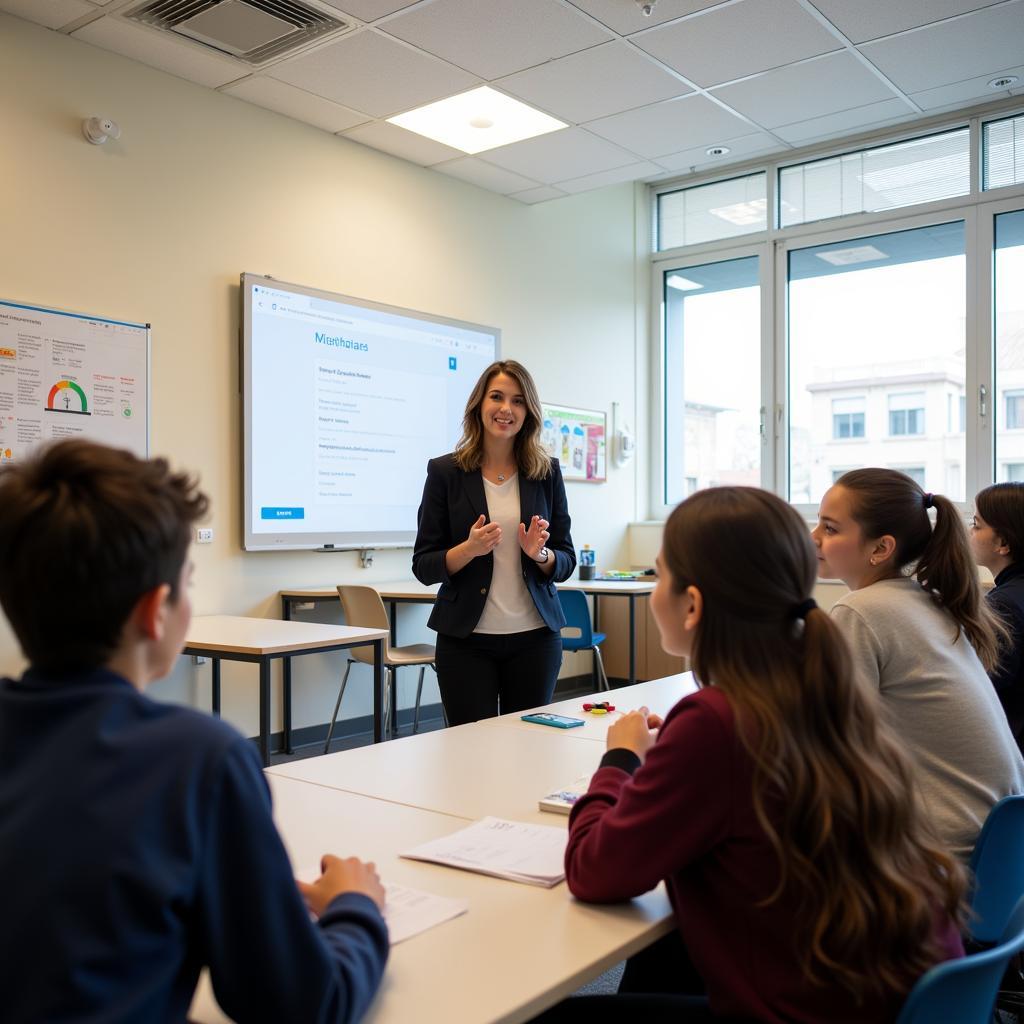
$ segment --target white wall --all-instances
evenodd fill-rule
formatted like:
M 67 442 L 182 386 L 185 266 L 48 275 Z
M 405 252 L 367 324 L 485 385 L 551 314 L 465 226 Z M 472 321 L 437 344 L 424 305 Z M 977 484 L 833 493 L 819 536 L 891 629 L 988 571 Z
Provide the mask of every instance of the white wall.
M 240 542 L 240 458 L 237 347 L 238 275 L 242 270 L 503 328 L 503 353 L 530 366 L 545 400 L 609 411 L 614 400 L 635 429 L 647 413 L 637 416 L 637 367 L 644 361 L 644 294 L 639 296 L 637 187 L 626 185 L 530 207 L 412 165 L 8 16 L 0 16 L 0 117 L 5 139 L 0 151 L 0 293 L 5 298 L 153 323 L 152 449 L 199 474 L 213 500 L 215 543 L 194 549 L 196 612 L 277 616 L 279 587 L 407 577 L 410 552 L 378 552 L 373 570 L 361 570 L 353 553 L 242 553 Z M 626 523 L 637 516 L 637 475 L 643 454 L 623 469 L 611 468 L 607 485 L 569 485 L 574 541 L 596 547 L 608 566 L 626 560 Z M 329 716 L 343 654 L 296 661 L 295 727 L 323 722 Z M 255 669 L 224 665 L 224 716 L 252 734 L 256 729 Z M 154 695 L 209 705 L 208 673 L 182 661 L 172 678 L 154 687 Z M 121 141 L 96 148 L 83 140 L 79 121 L 93 113 L 114 118 L 123 130 Z M 5 623 L 0 622 L 0 673 L 20 670 L 21 658 Z M 422 607 L 403 610 L 400 640 L 426 639 Z M 369 713 L 369 699 L 354 672 L 346 716 Z

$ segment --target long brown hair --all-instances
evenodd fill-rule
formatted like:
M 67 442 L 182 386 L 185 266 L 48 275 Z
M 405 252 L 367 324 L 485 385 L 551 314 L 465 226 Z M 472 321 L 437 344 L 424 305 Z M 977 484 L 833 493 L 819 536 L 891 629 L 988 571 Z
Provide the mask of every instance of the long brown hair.
M 952 501 L 942 495 L 928 494 L 909 476 L 891 469 L 865 468 L 844 473 L 834 484 L 850 493 L 852 505 L 851 514 L 868 540 L 891 534 L 896 543 L 894 564 L 902 571 L 913 565 L 911 574 L 942 608 L 950 613 L 958 627 L 954 642 L 962 629 L 988 672 L 998 664 L 1001 648 L 1009 640 L 1006 629 L 982 598 L 977 569 L 961 515 Z M 935 524 L 933 529 L 927 507 L 935 508 Z
M 1010 548 L 1010 558 L 1015 562 L 1024 560 L 1024 483 L 1016 482 L 1004 482 L 989 486 L 980 491 L 975 498 L 975 508 L 981 517 Z
M 523 395 L 526 411 L 525 421 L 514 439 L 513 453 L 519 471 L 531 480 L 545 479 L 551 474 L 551 457 L 540 442 L 542 419 L 541 404 L 535 383 L 527 370 L 514 359 L 493 362 L 481 375 L 467 401 L 463 421 L 463 433 L 455 449 L 455 460 L 463 471 L 470 472 L 479 468 L 483 458 L 483 429 L 480 413 L 480 408 L 492 380 L 496 375 L 504 373 L 515 380 Z
M 935 936 L 936 911 L 941 908 L 958 921 L 965 884 L 963 868 L 937 844 L 922 814 L 908 761 L 881 717 L 878 694 L 858 681 L 842 636 L 824 611 L 806 605 L 816 578 L 816 558 L 806 525 L 792 508 L 769 492 L 747 487 L 721 487 L 697 492 L 674 510 L 664 532 L 662 557 L 677 592 L 694 585 L 703 596 L 703 613 L 694 637 L 691 666 L 700 685 L 714 684 L 731 702 L 743 743 L 754 761 L 754 808 L 779 861 L 779 881 L 766 906 L 787 895 L 787 902 L 799 908 L 790 940 L 810 984 L 834 978 L 857 1000 L 904 991 L 943 955 Z

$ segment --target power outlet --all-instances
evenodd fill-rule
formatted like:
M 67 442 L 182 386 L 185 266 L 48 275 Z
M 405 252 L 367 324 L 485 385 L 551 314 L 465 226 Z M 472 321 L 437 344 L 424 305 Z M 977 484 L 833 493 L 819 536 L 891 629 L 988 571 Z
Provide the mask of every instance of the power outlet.
M 212 527 L 201 527 L 196 529 L 196 542 L 200 544 L 207 544 L 212 543 L 214 536 L 214 532 Z

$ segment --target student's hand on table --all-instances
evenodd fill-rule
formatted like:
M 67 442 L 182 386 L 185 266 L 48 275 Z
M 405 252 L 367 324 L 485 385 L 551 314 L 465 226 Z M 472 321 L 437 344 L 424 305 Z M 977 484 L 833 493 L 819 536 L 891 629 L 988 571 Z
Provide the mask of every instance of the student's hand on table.
M 342 859 L 329 854 L 322 857 L 321 864 L 321 877 L 311 884 L 297 880 L 298 886 L 310 910 L 318 917 L 322 915 L 331 901 L 337 896 L 350 892 L 360 893 L 370 897 L 382 911 L 385 903 L 385 892 L 373 863 L 366 863 L 354 857 Z
M 650 715 L 646 706 L 625 714 L 610 726 L 607 736 L 607 750 L 624 748 L 633 752 L 642 760 L 657 738 L 656 731 L 663 723 L 658 715 Z
M 550 522 L 536 515 L 531 518 L 528 530 L 523 523 L 519 523 L 518 534 L 519 543 L 524 553 L 532 560 L 537 561 L 550 536 L 548 529 Z
M 485 515 L 481 515 L 472 527 L 465 543 L 468 551 L 473 558 L 489 553 L 497 546 L 501 539 L 501 527 L 496 523 L 487 523 Z

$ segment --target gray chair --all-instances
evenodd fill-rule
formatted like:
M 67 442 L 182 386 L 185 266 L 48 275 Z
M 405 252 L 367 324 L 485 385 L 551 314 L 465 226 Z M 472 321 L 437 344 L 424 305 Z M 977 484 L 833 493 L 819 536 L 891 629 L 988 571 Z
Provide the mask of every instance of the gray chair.
M 392 735 L 392 725 L 397 719 L 397 708 L 396 671 L 398 667 L 420 666 L 420 670 L 415 703 L 413 733 L 418 732 L 421 697 L 425 670 L 427 665 L 434 669 L 435 646 L 427 644 L 416 644 L 394 647 L 385 638 L 384 649 L 384 735 Z M 337 587 L 347 625 L 389 630 L 389 622 L 386 609 L 378 592 L 370 586 L 341 585 Z M 350 650 L 324 748 L 327 754 L 352 665 L 358 663 L 373 665 L 373 648 L 368 646 Z

